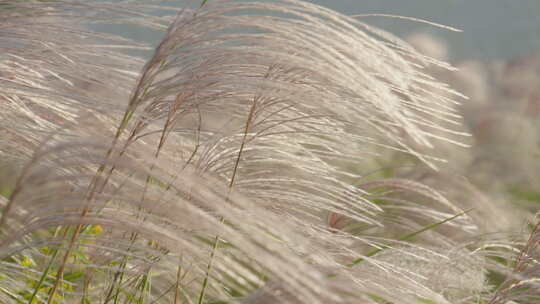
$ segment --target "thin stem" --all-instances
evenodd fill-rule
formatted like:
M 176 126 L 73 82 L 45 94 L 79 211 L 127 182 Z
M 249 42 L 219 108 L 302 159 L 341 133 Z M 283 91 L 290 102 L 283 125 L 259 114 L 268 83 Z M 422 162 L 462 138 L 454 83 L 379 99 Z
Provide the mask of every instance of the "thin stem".
M 210 256 L 210 258 L 209 262 L 207 266 L 207 270 L 203 281 L 201 290 L 197 304 L 202 304 L 204 299 L 212 267 L 214 258 L 219 244 L 219 236 L 218 234 L 215 238 Z M 223 219 L 222 218 L 221 223 L 223 223 Z
M 180 282 L 182 278 L 182 265 L 183 259 L 181 255 L 179 258 L 179 265 L 177 271 L 177 276 L 176 278 L 175 289 L 174 304 L 180 304 Z

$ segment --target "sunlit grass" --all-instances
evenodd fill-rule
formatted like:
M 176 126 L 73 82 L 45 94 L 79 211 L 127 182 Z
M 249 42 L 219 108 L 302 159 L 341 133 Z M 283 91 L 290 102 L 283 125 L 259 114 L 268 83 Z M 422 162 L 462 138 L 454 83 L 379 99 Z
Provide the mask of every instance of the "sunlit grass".
M 422 56 L 407 43 L 357 20 L 304 1 L 206 1 L 183 10 L 161 6 L 164 17 L 154 17 L 155 5 L 146 1 L 8 1 L 0 16 L 0 106 L 1 156 L 16 169 L 0 180 L 0 303 L 440 303 L 533 303 L 538 300 L 538 225 L 532 220 L 527 230 L 513 236 L 481 221 L 507 215 L 465 182 L 453 181 L 444 172 L 443 145 L 463 149 L 468 135 L 461 129 L 456 100 L 460 95 L 425 72 L 428 66 L 450 67 L 445 63 Z M 86 29 L 93 24 L 124 24 L 163 32 L 163 38 L 146 62 L 123 52 L 148 48 L 144 43 Z M 534 201 L 535 197 L 518 189 L 510 193 Z

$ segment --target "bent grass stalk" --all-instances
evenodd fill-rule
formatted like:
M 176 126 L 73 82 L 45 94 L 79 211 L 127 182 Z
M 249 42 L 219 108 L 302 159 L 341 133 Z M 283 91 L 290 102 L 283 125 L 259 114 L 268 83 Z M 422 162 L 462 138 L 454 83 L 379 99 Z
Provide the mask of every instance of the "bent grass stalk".
M 258 102 L 258 97 L 255 97 L 252 102 L 246 122 L 240 147 L 234 166 L 231 178 L 229 184 L 229 195 L 231 191 L 232 191 L 239 164 L 244 150 L 247 138 L 250 128 L 256 109 Z M 212 267 L 213 260 L 218 249 L 220 236 L 218 234 L 214 240 L 211 251 L 210 257 L 207 268 L 206 274 L 203 281 L 198 301 L 198 304 L 202 304 L 204 300 L 205 294 L 207 287 L 210 274 Z M 221 217 L 220 222 L 222 224 L 224 223 L 224 219 L 225 218 Z
M 148 93 L 149 87 L 142 85 L 146 79 L 147 73 L 154 65 L 163 66 L 166 62 L 163 60 L 159 61 L 151 60 L 143 72 L 135 87 L 136 88 L 135 92 L 130 100 L 127 108 L 114 136 L 110 147 L 105 156 L 105 161 L 109 160 L 122 134 L 123 134 L 135 112 L 139 100 L 143 100 Z M 81 224 L 74 228 L 73 235 L 60 265 L 48 299 L 48 304 L 51 304 L 54 299 L 57 289 L 63 275 L 66 263 L 73 249 L 74 245 L 85 225 Z M 87 205 L 92 201 L 95 194 L 99 191 L 97 187 L 98 180 L 106 168 L 106 164 L 104 162 L 97 170 L 94 178 L 89 187 L 88 198 L 86 199 Z M 113 173 L 115 169 L 114 162 L 102 184 L 101 189 L 105 187 L 110 177 Z M 126 143 L 124 148 L 120 152 L 117 158 L 121 158 L 126 149 L 126 148 L 132 138 L 136 137 L 134 132 Z M 84 218 L 90 209 L 86 205 L 81 213 L 81 218 Z M 70 227 L 65 227 L 64 238 L 68 234 Z M 35 289 L 37 290 L 41 288 L 41 284 Z M 159 48 L 155 52 L 159 52 Z M 51 257 L 51 262 L 54 260 Z M 141 88 L 143 89 L 141 94 Z

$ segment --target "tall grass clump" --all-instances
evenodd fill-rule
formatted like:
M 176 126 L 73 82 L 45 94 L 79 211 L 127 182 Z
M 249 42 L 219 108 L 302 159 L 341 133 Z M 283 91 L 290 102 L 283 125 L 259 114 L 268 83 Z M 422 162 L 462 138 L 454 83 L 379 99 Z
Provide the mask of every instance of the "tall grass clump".
M 533 227 L 531 236 L 486 235 L 476 210 L 488 208 L 489 201 L 478 199 L 456 202 L 427 184 L 392 174 L 390 159 L 399 154 L 434 172 L 443 161 L 437 145 L 458 145 L 465 140 L 452 90 L 424 72 L 427 65 L 451 66 L 420 54 L 398 38 L 355 19 L 303 1 L 289 0 L 191 2 L 179 9 L 157 1 L 26 1 L 6 0 L 0 4 L 0 148 L 3 166 L 17 173 L 0 198 L 0 303 L 479 303 L 533 303 L 538 300 L 538 229 Z M 119 25 L 153 30 L 163 38 L 154 49 L 139 41 L 95 30 L 102 25 Z M 152 52 L 148 60 L 132 55 L 141 51 Z M 495 219 L 503 214 L 494 210 L 488 215 Z

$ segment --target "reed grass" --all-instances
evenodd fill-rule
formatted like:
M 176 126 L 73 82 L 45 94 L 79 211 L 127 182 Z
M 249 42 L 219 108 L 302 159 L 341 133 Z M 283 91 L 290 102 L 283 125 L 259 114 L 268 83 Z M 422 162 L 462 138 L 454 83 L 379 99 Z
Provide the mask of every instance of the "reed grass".
M 150 1 L 26 1 L 6 0 L 0 8 L 0 154 L 17 172 L 14 185 L 0 195 L 0 303 L 510 303 L 534 303 L 538 301 L 538 225 L 519 235 L 494 234 L 479 223 L 486 211 L 493 218 L 505 215 L 483 200 L 454 201 L 435 187 L 381 170 L 395 154 L 405 156 L 418 167 L 435 174 L 444 160 L 437 146 L 449 144 L 460 148 L 467 135 L 460 128 L 457 93 L 425 72 L 427 66 L 452 67 L 422 54 L 394 36 L 360 21 L 308 2 L 293 0 L 257 1 L 212 1 L 186 4 L 180 9 Z M 98 24 L 118 24 L 150 29 L 163 35 L 160 43 L 154 47 L 116 35 L 91 30 Z M 130 52 L 151 49 L 152 56 L 145 61 Z M 480 197 L 472 189 L 457 186 L 454 191 Z

